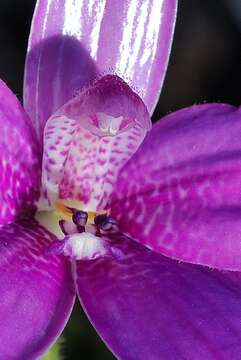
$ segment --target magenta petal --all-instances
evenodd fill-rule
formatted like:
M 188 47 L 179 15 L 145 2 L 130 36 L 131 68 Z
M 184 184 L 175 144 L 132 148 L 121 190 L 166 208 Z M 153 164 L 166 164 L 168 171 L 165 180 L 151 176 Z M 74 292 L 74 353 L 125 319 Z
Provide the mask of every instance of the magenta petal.
M 0 134 L 1 132 L 0 142 L 0 225 L 8 223 L 15 220 L 21 214 L 33 208 L 33 204 L 38 196 L 40 181 L 40 154 L 36 136 L 29 119 L 16 97 L 6 85 L 3 81 L 0 80 Z
M 78 1 L 58 0 L 54 1 L 38 0 L 32 24 L 25 74 L 24 97 L 25 107 L 33 120 L 39 134 L 42 134 L 44 124 L 51 114 L 73 96 L 78 91 L 88 84 L 100 74 L 116 73 L 123 78 L 138 90 L 150 111 L 154 108 L 164 79 L 172 41 L 176 14 L 176 0 L 134 0 Z
M 135 242 L 122 236 L 114 240 L 116 249 L 123 251 L 127 256 L 118 260 L 104 258 L 89 262 L 77 261 L 77 285 L 80 300 L 89 318 L 102 338 L 119 359 L 124 360 L 168 359 L 173 360 L 188 359 L 203 360 L 225 359 L 240 360 L 241 348 L 241 273 L 229 272 L 223 273 L 196 265 L 180 263 L 162 256 L 147 249 Z
M 127 232 L 134 238 L 156 251 L 168 256 L 181 260 L 229 270 L 241 270 L 241 204 L 240 200 L 241 178 L 241 150 L 240 146 L 241 126 L 241 110 L 228 105 L 214 104 L 207 104 L 188 108 L 169 115 L 156 124 L 146 138 L 137 152 L 124 168 L 116 185 L 115 192 L 113 196 L 112 215 L 119 219 L 122 231 Z
M 0 332 L 1 336 L 0 347 L 0 359 L 22 359 L 26 360 L 38 358 L 56 338 L 63 329 L 71 311 L 74 299 L 74 293 L 71 274 L 70 264 L 63 258 L 51 255 L 45 253 L 48 246 L 55 238 L 54 236 L 38 225 L 36 221 L 27 219 L 1 228 L 0 233 L 0 294 L 1 298 L 0 315 Z

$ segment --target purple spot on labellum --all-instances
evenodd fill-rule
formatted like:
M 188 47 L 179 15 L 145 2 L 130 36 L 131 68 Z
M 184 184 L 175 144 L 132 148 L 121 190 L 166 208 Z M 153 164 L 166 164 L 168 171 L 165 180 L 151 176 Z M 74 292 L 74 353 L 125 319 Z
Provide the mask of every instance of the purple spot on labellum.
M 118 222 L 113 218 L 112 217 L 105 214 L 99 214 L 101 215 L 97 215 L 94 220 L 95 224 L 99 230 L 106 231 L 117 231 L 118 229 Z
M 73 213 L 72 218 L 73 223 L 77 226 L 79 232 L 84 232 L 85 230 L 85 226 L 87 222 L 88 218 L 88 214 L 87 212 L 74 209 L 71 209 Z

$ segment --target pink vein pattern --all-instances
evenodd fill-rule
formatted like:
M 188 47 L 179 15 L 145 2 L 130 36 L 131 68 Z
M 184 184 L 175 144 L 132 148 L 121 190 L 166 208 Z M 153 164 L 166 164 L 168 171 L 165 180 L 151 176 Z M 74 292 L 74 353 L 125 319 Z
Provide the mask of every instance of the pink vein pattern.
M 132 159 L 127 164 L 121 173 L 113 193 L 112 202 L 112 215 L 119 219 L 122 231 L 127 232 L 134 238 L 153 250 L 177 259 L 224 269 L 241 270 L 241 208 L 240 204 L 241 174 L 241 162 L 240 139 L 241 133 L 240 110 L 228 105 L 216 104 L 208 104 L 188 108 L 169 115 L 156 124 Z
M 0 345 L 1 359 L 36 359 L 62 331 L 67 321 L 73 306 L 74 294 L 70 264 L 65 257 L 55 256 L 47 254 L 47 249 L 51 242 L 57 238 L 48 232 L 35 221 L 28 218 L 2 227 L 0 231 L 0 286 L 1 290 L 0 325 L 1 338 Z
M 0 163 L 0 225 L 13 221 L 24 213 L 32 211 L 39 194 L 40 178 L 40 154 L 37 139 L 31 124 L 30 120 L 16 97 L 0 79 L 0 120 L 1 124 Z
M 123 80 L 116 76 L 109 75 L 100 79 L 92 86 L 68 102 L 54 114 L 50 118 L 47 122 L 44 133 L 44 149 L 42 175 L 42 196 L 48 199 L 48 205 L 54 205 L 56 198 L 81 201 L 88 211 L 105 210 L 111 193 L 119 172 L 124 165 L 128 161 L 138 148 L 150 126 L 150 119 L 146 108 L 141 100 Z

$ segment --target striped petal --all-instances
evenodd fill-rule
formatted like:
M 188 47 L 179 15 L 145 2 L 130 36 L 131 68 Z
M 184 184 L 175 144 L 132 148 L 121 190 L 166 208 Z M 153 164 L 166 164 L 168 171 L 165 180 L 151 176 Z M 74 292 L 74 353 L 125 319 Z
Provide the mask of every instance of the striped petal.
M 0 317 L 0 331 L 1 335 L 0 348 L 0 359 L 22 359 L 26 360 L 38 358 L 51 344 L 59 335 L 63 329 L 71 311 L 74 299 L 74 291 L 72 281 L 70 265 L 64 258 L 46 254 L 46 249 L 55 238 L 35 221 L 30 219 L 26 219 L 1 228 L 0 233 L 0 292 L 1 296 Z
M 241 110 L 228 105 L 214 104 L 207 104 L 188 108 L 169 115 L 157 124 L 153 128 L 138 151 L 123 170 L 116 185 L 113 197 L 112 214 L 120 220 L 121 230 L 130 234 L 136 239 L 152 249 L 170 257 L 194 263 L 202 264 L 223 269 L 241 270 L 241 209 L 240 200 L 241 178 L 241 149 L 240 145 L 241 127 Z
M 176 14 L 176 0 L 92 0 L 73 1 L 69 0 L 38 0 L 32 24 L 25 71 L 24 98 L 24 104 L 41 138 L 46 120 L 78 91 L 92 82 L 99 74 L 116 73 L 138 90 L 149 111 L 153 109 L 158 98 L 166 70 L 172 41 Z
M 79 298 L 89 318 L 102 338 L 117 357 L 122 360 L 170 359 L 174 360 L 187 359 L 204 360 L 225 359 L 239 360 L 241 352 L 241 273 L 229 272 L 220 272 L 195 265 L 180 263 L 153 252 L 132 240 L 121 235 L 111 239 L 116 250 L 122 251 L 125 255 L 118 259 L 103 258 L 89 262 L 80 260 L 76 265 L 77 276 L 76 280 Z
M 73 201 L 81 202 L 87 211 L 98 211 L 106 209 L 110 194 L 120 170 L 138 148 L 151 124 L 147 110 L 141 99 L 131 89 L 125 82 L 115 75 L 108 75 L 97 81 L 94 85 L 66 104 L 50 117 L 46 125 L 44 135 L 44 148 L 42 182 L 43 186 L 43 193 L 48 199 L 48 205 L 53 205 L 58 198 L 67 201 Z
M 7 86 L 4 82 L 0 80 L 0 131 L 1 131 L 0 146 L 0 225 L 8 223 L 14 220 L 24 213 L 33 210 L 33 206 L 38 196 L 40 181 L 40 154 L 37 139 L 29 119 L 16 97 Z

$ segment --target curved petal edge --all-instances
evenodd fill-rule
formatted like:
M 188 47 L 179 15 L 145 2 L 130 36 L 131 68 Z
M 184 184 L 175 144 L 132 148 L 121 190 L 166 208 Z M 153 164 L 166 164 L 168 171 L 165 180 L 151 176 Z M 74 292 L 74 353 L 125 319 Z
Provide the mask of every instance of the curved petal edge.
M 110 238 L 114 247 L 124 255 L 120 258 L 104 258 L 92 261 L 78 261 L 76 265 L 76 283 L 80 301 L 90 320 L 102 338 L 117 357 L 123 360 L 170 359 L 174 360 L 187 359 L 203 360 L 224 359 L 239 360 L 241 351 L 241 277 L 239 272 L 221 272 L 196 265 L 180 263 L 153 252 L 132 240 L 122 235 Z
M 47 254 L 46 249 L 56 237 L 48 232 L 33 219 L 24 219 L 18 222 L 0 228 L 0 287 L 1 299 L 0 316 L 1 320 L 0 325 L 1 338 L 0 347 L 0 358 L 5 359 L 35 359 L 44 353 L 49 346 L 55 341 L 62 331 L 70 315 L 75 297 L 70 263 L 64 258 Z
M 228 270 L 241 270 L 241 212 L 240 199 L 241 177 L 241 154 L 240 147 L 241 125 L 241 110 L 229 105 L 217 104 L 194 105 L 194 106 L 178 111 L 167 116 L 157 123 L 146 137 L 141 146 L 124 168 L 120 175 L 113 192 L 112 203 L 112 215 L 118 219 L 122 230 L 146 246 L 167 256 L 180 260 Z
M 177 7 L 177 0 L 114 0 L 88 1 L 38 0 L 36 6 L 32 24 L 25 69 L 24 94 L 24 103 L 40 138 L 47 119 L 61 106 L 78 92 L 93 82 L 96 78 L 108 74 L 116 74 L 121 77 L 138 92 L 149 111 L 153 111 L 159 95 L 165 75 L 172 43 Z
M 39 193 L 41 165 L 41 158 L 38 141 L 30 120 L 16 97 L 7 86 L 4 82 L 0 80 L 0 118 L 1 116 L 0 128 L 1 133 L 0 144 L 0 225 L 9 223 L 25 213 L 33 210 L 35 201 L 38 199 Z

